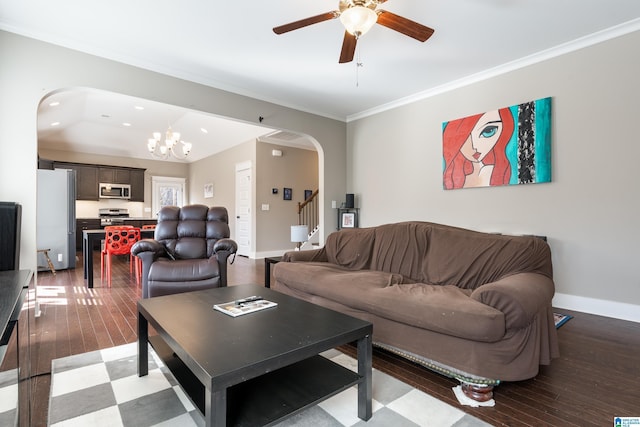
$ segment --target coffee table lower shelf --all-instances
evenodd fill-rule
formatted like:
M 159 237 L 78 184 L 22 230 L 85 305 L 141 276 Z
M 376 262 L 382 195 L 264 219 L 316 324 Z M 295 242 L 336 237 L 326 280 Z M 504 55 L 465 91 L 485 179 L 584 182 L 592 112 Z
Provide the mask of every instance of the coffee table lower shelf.
M 363 381 L 361 375 L 318 355 L 233 386 L 227 390 L 227 426 L 269 426 L 296 414 Z M 158 355 L 176 378 L 196 407 L 204 414 L 204 387 L 180 359 L 176 357 L 170 347 L 158 335 L 149 336 L 149 341 Z

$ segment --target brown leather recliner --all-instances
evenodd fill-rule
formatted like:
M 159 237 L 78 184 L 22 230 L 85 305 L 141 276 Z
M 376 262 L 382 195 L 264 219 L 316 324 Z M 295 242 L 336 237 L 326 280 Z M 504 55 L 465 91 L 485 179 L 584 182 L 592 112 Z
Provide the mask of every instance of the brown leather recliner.
M 131 253 L 142 260 L 142 298 L 227 286 L 227 258 L 237 252 L 237 243 L 229 238 L 230 234 L 227 209 L 223 207 L 208 207 L 204 205 L 189 205 L 181 208 L 174 206 L 162 207 L 158 215 L 158 222 L 153 239 L 143 239 L 132 246 Z

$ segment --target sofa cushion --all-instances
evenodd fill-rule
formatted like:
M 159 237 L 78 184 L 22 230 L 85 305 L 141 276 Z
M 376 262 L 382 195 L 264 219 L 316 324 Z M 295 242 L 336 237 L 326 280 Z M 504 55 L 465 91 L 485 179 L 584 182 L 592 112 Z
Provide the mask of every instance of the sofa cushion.
M 372 248 L 374 241 L 374 234 L 375 230 L 371 228 L 366 229 L 344 229 L 339 232 L 331 233 L 327 238 L 325 246 L 326 255 L 329 262 L 339 266 L 354 270 L 370 269 Z
M 274 277 L 289 288 L 305 293 L 322 297 L 384 318 L 466 339 L 489 342 L 497 341 L 504 336 L 505 328 L 504 315 L 499 311 L 469 297 L 471 292 L 452 286 L 445 286 L 418 284 L 403 284 L 404 278 L 399 274 L 370 270 L 351 270 L 328 263 L 291 263 L 285 262 L 274 265 Z
M 430 247 L 425 256 L 423 275 L 425 283 L 444 285 L 453 285 L 467 289 L 476 289 L 484 284 L 494 282 L 511 275 L 528 272 L 539 273 L 552 278 L 551 255 L 549 247 L 544 240 L 531 236 L 512 236 L 491 234 L 438 225 L 432 225 L 430 232 Z
M 292 263 L 286 262 L 274 265 L 274 275 L 279 282 L 285 283 L 289 287 L 303 292 L 320 296 L 337 301 L 341 301 L 347 305 L 353 300 L 358 300 L 362 294 L 372 289 L 386 287 L 390 285 L 403 282 L 401 275 L 369 270 L 352 270 L 329 263 L 319 262 Z
M 423 265 L 429 246 L 429 231 L 432 224 L 423 222 L 406 222 L 402 223 L 382 225 L 374 228 L 374 242 L 370 248 L 371 254 L 371 269 L 390 272 L 399 273 L 415 282 L 421 283 L 425 282 L 423 275 Z
M 416 283 L 412 284 L 399 284 L 362 293 L 355 299 L 344 303 L 387 319 L 413 326 L 469 340 L 485 342 L 495 342 L 503 338 L 505 334 L 505 318 L 502 312 L 469 297 L 470 291 L 453 286 L 444 286 Z

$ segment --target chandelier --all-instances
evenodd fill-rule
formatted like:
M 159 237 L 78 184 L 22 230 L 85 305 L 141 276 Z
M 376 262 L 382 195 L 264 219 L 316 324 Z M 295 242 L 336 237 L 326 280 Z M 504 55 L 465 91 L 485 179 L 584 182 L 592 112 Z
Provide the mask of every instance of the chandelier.
M 168 159 L 170 155 L 180 160 L 185 160 L 192 148 L 192 144 L 181 140 L 180 139 L 180 132 L 173 132 L 170 126 L 165 133 L 165 137 L 164 141 L 161 140 L 162 134 L 159 132 L 153 132 L 153 138 L 148 139 L 147 147 L 152 157 L 158 159 L 164 160 Z

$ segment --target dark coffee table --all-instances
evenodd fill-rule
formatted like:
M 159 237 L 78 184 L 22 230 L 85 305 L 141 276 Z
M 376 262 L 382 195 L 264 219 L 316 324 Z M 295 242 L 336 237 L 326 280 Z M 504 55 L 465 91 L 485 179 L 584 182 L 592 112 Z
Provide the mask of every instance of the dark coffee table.
M 138 375 L 143 376 L 148 374 L 148 324 L 152 325 L 159 335 L 151 338 L 152 345 L 205 416 L 206 426 L 248 425 L 272 425 L 354 385 L 358 384 L 358 417 L 367 421 L 372 415 L 372 353 L 371 346 L 372 324 L 268 289 L 258 285 L 239 285 L 227 287 L 138 300 Z M 256 295 L 278 303 L 276 307 L 234 318 L 213 309 L 213 305 L 246 297 Z M 318 355 L 323 351 L 352 342 L 357 342 L 358 358 L 358 373 L 353 372 Z

